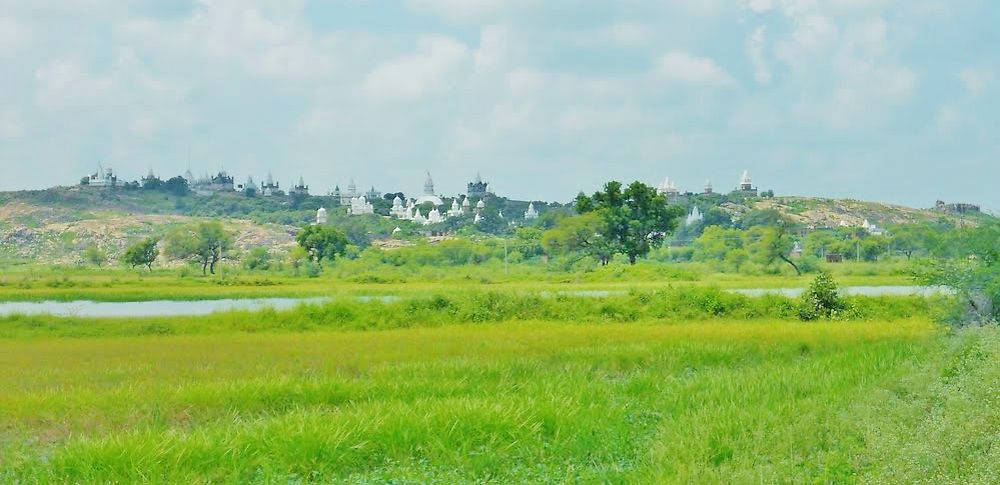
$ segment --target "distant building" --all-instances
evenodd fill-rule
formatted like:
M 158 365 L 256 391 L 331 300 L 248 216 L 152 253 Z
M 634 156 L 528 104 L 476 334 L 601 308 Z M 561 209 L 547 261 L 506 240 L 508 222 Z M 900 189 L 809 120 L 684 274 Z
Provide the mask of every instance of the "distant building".
M 428 171 L 425 182 L 423 195 L 419 197 L 415 200 L 415 205 L 419 206 L 424 204 L 429 203 L 435 207 L 443 206 L 443 201 L 435 193 L 434 183 L 430 173 Z
M 362 195 L 358 193 L 356 185 L 352 177 L 346 191 L 341 191 L 338 185 L 335 189 L 333 196 L 339 199 L 342 206 L 349 206 L 352 200 Z
M 82 185 L 98 188 L 108 188 L 118 186 L 118 178 L 110 167 L 105 169 L 100 163 L 97 172 L 85 177 L 86 183 L 82 183 Z
M 326 225 L 328 222 L 328 217 L 327 210 L 322 207 L 317 211 L 316 220 L 316 225 Z
M 449 217 L 462 217 L 465 213 L 461 207 L 456 197 L 452 202 L 451 208 L 446 215 Z
M 745 197 L 758 197 L 758 189 L 753 185 L 749 170 L 744 170 L 739 183 L 734 192 Z
M 870 235 L 875 236 L 881 236 L 886 235 L 885 229 L 875 224 L 871 224 L 868 219 L 865 219 L 862 224 L 862 228 L 866 230 Z
M 288 193 L 291 195 L 309 196 L 309 186 L 305 185 L 303 177 L 300 177 L 298 184 L 294 185 L 292 189 Z
M 404 201 L 397 195 L 392 202 L 392 206 L 390 210 L 390 216 L 397 218 L 397 219 L 408 220 L 412 218 L 412 213 L 411 209 L 408 205 L 404 205 Z
M 375 200 L 380 199 L 383 195 L 381 191 L 376 190 L 375 186 L 371 186 L 370 190 L 365 193 L 365 197 L 369 200 Z
M 710 195 L 714 193 L 713 185 L 712 185 L 711 181 L 706 181 L 705 187 L 703 193 L 706 195 Z
M 694 206 L 692 210 L 685 220 L 685 225 L 690 226 L 703 220 L 703 216 L 700 210 L 697 206 Z
M 528 208 L 524 215 L 525 220 L 533 220 L 538 219 L 539 215 L 533 203 L 529 203 Z
M 680 191 L 672 181 L 667 176 L 660 184 L 657 189 L 658 194 L 666 196 L 668 199 L 677 197 L 680 195 Z
M 233 177 L 229 176 L 224 170 L 221 171 L 210 179 L 210 187 L 213 192 L 231 192 L 235 191 L 235 186 Z
M 272 196 L 280 196 L 285 194 L 280 188 L 280 183 L 275 181 L 272 174 L 269 172 L 266 177 L 265 181 L 260 188 L 262 195 L 269 197 Z
M 364 196 L 352 198 L 347 211 L 349 215 L 369 215 L 374 214 L 374 206 L 370 203 L 367 200 Z
M 237 190 L 249 196 L 255 195 L 259 193 L 260 189 L 252 177 L 248 177 L 247 181 L 243 184 L 236 187 Z
M 966 203 L 945 203 L 944 201 L 938 200 L 935 205 L 935 210 L 955 215 L 974 214 L 981 213 L 981 207 L 977 205 Z
M 476 179 L 467 185 L 467 197 L 479 199 L 485 198 L 489 193 L 489 183 L 483 181 L 480 174 L 477 173 Z

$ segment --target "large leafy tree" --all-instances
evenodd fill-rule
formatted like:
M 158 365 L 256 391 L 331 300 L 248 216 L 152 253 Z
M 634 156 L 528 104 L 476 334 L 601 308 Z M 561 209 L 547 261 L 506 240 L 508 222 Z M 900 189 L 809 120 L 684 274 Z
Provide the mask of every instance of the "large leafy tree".
M 215 269 L 218 263 L 224 258 L 232 247 L 232 234 L 227 231 L 220 222 L 204 222 L 191 226 L 183 226 L 170 231 L 165 239 L 167 246 L 167 254 L 176 259 L 189 259 L 196 262 L 202 266 L 203 275 L 208 273 L 215 274 Z
M 954 251 L 958 257 L 953 258 L 930 260 L 918 275 L 926 284 L 946 286 L 954 290 L 964 307 L 959 320 L 964 323 L 996 322 L 1000 321 L 1000 223 L 991 222 L 977 228 L 958 231 L 960 237 L 956 238 Z
M 327 225 L 311 225 L 306 227 L 297 235 L 296 240 L 299 246 L 307 251 L 311 260 L 315 261 L 318 264 L 322 265 L 323 260 L 334 260 L 338 256 L 345 254 L 348 243 L 348 239 L 345 233 L 335 227 Z
M 541 244 L 547 254 L 578 253 L 593 257 L 603 265 L 607 265 L 615 253 L 616 249 L 615 241 L 610 240 L 603 233 L 606 226 L 603 214 L 599 212 L 589 212 L 578 216 L 563 218 L 556 227 L 545 232 L 542 236 Z
M 750 258 L 763 266 L 769 266 L 779 261 L 790 265 L 797 275 L 801 275 L 801 270 L 789 256 L 794 244 L 789 227 L 790 223 L 780 217 L 771 227 L 755 226 L 745 233 L 747 240 L 746 245 Z
M 665 197 L 661 195 L 652 187 L 637 181 L 624 188 L 617 180 L 606 183 L 603 191 L 599 191 L 589 197 L 582 194 L 576 200 L 576 210 L 582 214 L 598 212 L 602 215 L 603 223 L 599 233 L 612 244 L 614 251 L 625 255 L 631 264 L 635 264 L 637 258 L 647 255 L 652 248 L 662 245 L 666 235 L 676 228 L 678 221 L 685 213 L 682 207 L 669 205 Z
M 134 269 L 139 266 L 145 266 L 152 272 L 152 265 L 159 255 L 159 251 L 157 247 L 158 241 L 153 238 L 148 238 L 135 243 L 128 247 L 123 256 L 122 261 L 130 266 Z

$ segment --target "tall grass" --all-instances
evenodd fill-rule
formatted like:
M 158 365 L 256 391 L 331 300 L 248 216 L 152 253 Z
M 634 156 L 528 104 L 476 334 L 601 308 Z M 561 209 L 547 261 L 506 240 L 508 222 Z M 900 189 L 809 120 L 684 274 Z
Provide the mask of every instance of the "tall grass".
M 0 269 L 0 301 L 79 300 L 117 301 L 186 300 L 213 298 L 251 298 L 272 296 L 295 297 L 321 296 L 336 293 L 388 293 L 417 291 L 434 291 L 444 286 L 460 291 L 471 288 L 558 290 L 567 287 L 586 289 L 658 288 L 669 285 L 714 286 L 729 288 L 759 288 L 806 287 L 811 280 L 811 276 L 726 274 L 713 272 L 710 267 L 698 264 L 666 264 L 648 260 L 635 266 L 616 264 L 579 271 L 533 264 L 513 264 L 506 266 L 496 261 L 475 265 L 441 267 L 427 266 L 366 266 L 363 261 L 343 261 L 330 266 L 319 278 L 295 277 L 282 273 L 246 271 L 224 266 L 219 277 L 203 278 L 193 271 L 159 269 L 152 273 L 112 268 L 102 270 L 72 266 L 33 266 Z M 839 284 L 843 286 L 870 285 L 905 285 L 913 282 L 908 274 L 889 267 L 870 264 L 850 265 L 831 267 Z
M 52 318 L 45 315 L 0 317 L 0 338 L 39 336 L 84 337 L 194 334 L 244 332 L 290 332 L 336 330 L 379 330 L 413 327 L 543 320 L 554 322 L 595 323 L 623 323 L 643 321 L 672 322 L 722 320 L 797 319 L 799 299 L 773 295 L 750 297 L 711 287 L 669 287 L 658 290 L 638 290 L 596 298 L 559 293 L 471 290 L 458 293 L 416 293 L 404 298 L 392 300 L 361 300 L 346 295 L 322 304 L 305 304 L 292 310 L 235 311 L 200 317 L 138 318 Z M 850 309 L 840 315 L 843 320 L 886 321 L 933 315 L 938 309 L 934 298 L 912 297 L 852 297 L 847 299 Z
M 673 482 L 849 482 L 876 469 L 880 457 L 870 454 L 863 437 L 867 424 L 885 426 L 884 432 L 895 432 L 890 420 L 873 420 L 850 405 L 894 386 L 905 373 L 925 372 L 940 348 L 940 331 L 923 320 L 874 323 L 719 322 L 694 325 L 517 323 L 414 328 L 381 332 L 102 338 L 79 340 L 42 339 L 0 340 L 0 481 L 43 482 L 271 483 L 348 481 L 358 483 Z

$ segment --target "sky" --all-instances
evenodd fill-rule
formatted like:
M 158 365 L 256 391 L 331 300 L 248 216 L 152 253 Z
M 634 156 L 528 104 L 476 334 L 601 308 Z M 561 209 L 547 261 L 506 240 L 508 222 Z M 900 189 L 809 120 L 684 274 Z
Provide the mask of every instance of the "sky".
M 0 0 L 0 191 L 74 184 L 101 162 L 132 180 L 152 170 L 162 176 L 228 170 L 240 182 L 250 176 L 259 181 L 269 173 L 288 186 L 302 175 L 316 194 L 355 179 L 359 186 L 417 194 L 430 170 L 442 195 L 458 194 L 479 171 L 499 194 L 520 199 L 568 201 L 580 191 L 592 192 L 611 179 L 657 184 L 668 176 L 683 190 L 699 191 L 710 180 L 718 192 L 735 186 L 743 170 L 749 170 L 757 186 L 784 195 L 844 197 L 930 207 L 936 199 L 979 203 L 989 210 L 1000 210 L 1000 28 L 1000 2 L 987 0 L 241 0 Z

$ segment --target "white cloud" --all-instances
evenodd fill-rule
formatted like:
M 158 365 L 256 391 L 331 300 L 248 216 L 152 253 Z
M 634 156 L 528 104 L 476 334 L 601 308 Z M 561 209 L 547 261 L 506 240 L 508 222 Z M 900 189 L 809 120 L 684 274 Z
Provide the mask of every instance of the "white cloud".
M 960 126 L 963 120 L 963 116 L 960 109 L 953 105 L 949 104 L 941 107 L 938 112 L 935 118 L 936 128 L 942 132 L 952 132 Z
M 493 16 L 505 8 L 509 8 L 518 3 L 524 3 L 524 0 L 408 0 L 406 4 L 417 10 L 428 11 L 449 19 L 459 21 L 475 20 Z
M 959 78 L 969 93 L 975 95 L 979 95 L 986 91 L 992 83 L 994 79 L 994 74 L 990 70 L 979 68 L 967 68 L 958 73 Z
M 654 36 L 652 30 L 643 24 L 623 22 L 610 25 L 600 30 L 598 37 L 611 44 L 622 46 L 637 46 L 646 44 L 652 40 Z
M 457 81 L 455 77 L 470 60 L 471 52 L 467 46 L 450 38 L 439 36 L 429 36 L 418 41 L 418 53 L 388 61 L 376 67 L 367 77 L 364 82 L 364 91 L 377 100 L 395 100 L 410 101 L 419 99 L 427 95 L 453 87 Z
M 509 53 L 510 35 L 508 29 L 500 25 L 491 25 L 485 27 L 481 30 L 479 47 L 474 51 L 474 61 L 477 72 L 482 71 L 488 71 L 499 67 L 503 65 Z
M 674 51 L 663 56 L 657 61 L 656 72 L 659 77 L 669 82 L 684 85 L 707 87 L 729 87 L 735 85 L 734 79 L 724 70 L 717 65 L 714 60 L 704 57 L 699 57 L 682 51 Z
M 769 11 L 775 6 L 773 0 L 746 0 L 746 7 L 755 12 L 759 13 Z
M 754 68 L 754 77 L 757 82 L 762 85 L 766 85 L 770 83 L 771 79 L 771 73 L 764 54 L 766 39 L 766 28 L 762 26 L 757 28 L 748 40 L 746 48 L 748 57 L 749 57 Z

